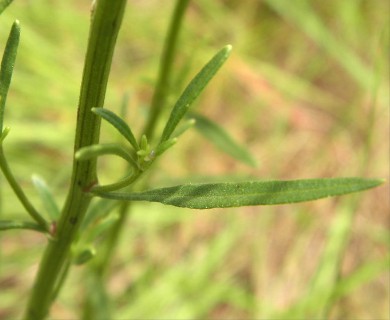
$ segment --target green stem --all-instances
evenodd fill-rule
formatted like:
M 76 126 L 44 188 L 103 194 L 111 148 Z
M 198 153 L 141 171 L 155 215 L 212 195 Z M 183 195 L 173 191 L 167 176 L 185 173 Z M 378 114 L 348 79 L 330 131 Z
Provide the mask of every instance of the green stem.
M 49 226 L 46 220 L 41 216 L 28 199 L 20 186 L 16 180 L 9 167 L 5 157 L 2 145 L 0 145 L 0 168 L 8 182 L 11 187 L 23 206 L 29 214 L 44 230 L 49 231 Z
M 174 58 L 176 54 L 177 40 L 184 14 L 190 0 L 177 0 L 164 45 L 162 56 L 160 62 L 158 77 L 151 105 L 150 113 L 144 131 L 150 142 L 153 138 L 158 119 L 164 107 L 169 91 L 169 86 Z M 98 259 L 93 266 L 92 272 L 95 272 L 98 280 L 102 282 L 107 274 L 111 259 L 113 255 L 128 216 L 129 202 L 121 202 L 119 209 L 120 217 L 113 227 L 110 231 L 103 250 L 99 255 Z M 84 319 L 90 318 L 94 311 L 93 305 L 91 305 L 91 301 L 87 297 L 84 307 Z M 135 181 L 143 173 L 140 171 L 135 176 Z
M 144 132 L 148 139 L 152 141 L 157 122 L 158 119 L 164 107 L 169 91 L 170 80 L 173 63 L 176 53 L 178 35 L 180 30 L 184 14 L 190 0 L 177 0 L 172 18 L 164 45 L 162 56 L 160 61 L 158 78 L 157 80 L 155 89 L 151 104 L 151 108 L 148 120 Z
M 93 14 L 85 63 L 79 103 L 74 152 L 83 147 L 98 143 L 100 127 L 100 118 L 90 111 L 95 107 L 103 107 L 105 94 L 112 58 L 117 36 L 125 10 L 126 0 L 98 0 Z M 42 260 L 26 312 L 25 319 L 31 320 L 42 319 L 47 315 L 52 302 L 54 289 L 58 284 L 60 275 L 69 256 L 70 246 L 75 239 L 81 222 L 90 203 L 91 198 L 87 191 L 97 182 L 96 169 L 96 158 L 84 161 L 74 161 L 70 188 L 57 228 L 56 238 L 49 243 Z

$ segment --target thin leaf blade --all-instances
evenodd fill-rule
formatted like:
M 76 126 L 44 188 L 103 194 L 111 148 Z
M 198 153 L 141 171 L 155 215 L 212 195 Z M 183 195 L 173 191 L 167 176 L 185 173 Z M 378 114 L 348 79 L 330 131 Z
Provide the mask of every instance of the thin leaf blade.
M 332 196 L 336 196 L 364 190 L 375 187 L 383 183 L 383 180 L 375 179 L 353 178 L 331 178 L 327 179 L 318 179 L 275 181 L 261 181 L 230 183 L 196 184 L 181 185 L 172 187 L 149 190 L 141 193 L 121 193 L 119 192 L 99 193 L 94 194 L 100 197 L 118 200 L 159 202 L 164 204 L 195 209 L 202 209 L 236 207 L 244 206 L 285 204 L 308 201 Z
M 189 84 L 185 89 L 177 101 L 172 111 L 164 129 L 161 138 L 161 143 L 167 141 L 171 136 L 180 121 L 184 116 L 188 110 L 190 106 L 203 90 L 211 79 L 214 77 L 217 72 L 228 58 L 232 49 L 232 45 L 227 45 L 216 54 L 201 70 L 192 80 Z
M 101 117 L 108 122 L 117 129 L 120 134 L 131 144 L 136 151 L 139 150 L 139 147 L 135 137 L 130 128 L 124 120 L 118 116 L 113 112 L 107 109 L 101 108 L 92 108 L 93 112 Z
M 248 150 L 247 148 L 237 142 L 220 126 L 218 124 L 199 114 L 195 114 L 191 113 L 191 118 L 195 119 L 195 127 L 198 131 L 201 134 L 205 137 L 211 142 L 219 149 L 235 159 L 240 161 L 250 166 L 255 167 L 257 165 L 255 160 Z
M 11 29 L 4 52 L 1 63 L 0 76 L 0 135 L 3 130 L 3 122 L 5 105 L 9 88 L 10 85 L 18 48 L 20 36 L 20 29 L 19 22 L 15 21 Z M 3 1 L 0 5 L 0 10 L 2 9 Z

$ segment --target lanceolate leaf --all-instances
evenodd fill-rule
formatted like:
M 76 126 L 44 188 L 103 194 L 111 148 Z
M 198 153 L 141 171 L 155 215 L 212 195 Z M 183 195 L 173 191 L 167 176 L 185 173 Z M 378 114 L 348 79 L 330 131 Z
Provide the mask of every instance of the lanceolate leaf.
M 167 122 L 161 137 L 161 142 L 167 141 L 170 137 L 178 124 L 188 110 L 188 109 L 193 102 L 199 95 L 208 83 L 214 76 L 226 60 L 228 57 L 232 48 L 230 45 L 227 45 L 214 56 L 202 69 L 189 84 L 179 98 L 174 107 Z
M 281 181 L 262 181 L 231 183 L 197 184 L 182 185 L 171 187 L 151 190 L 139 193 L 121 193 L 117 192 L 103 193 L 95 193 L 100 197 L 119 200 L 159 202 L 165 204 L 188 208 L 201 209 L 235 207 L 257 205 L 270 205 L 283 204 L 307 201 L 355 192 L 375 187 L 381 184 L 383 180 L 374 179 L 352 178 L 335 178 L 331 179 L 316 179 Z
M 192 113 L 191 118 L 195 119 L 195 128 L 211 142 L 217 147 L 232 157 L 244 163 L 253 167 L 256 167 L 256 162 L 252 156 L 246 148 L 242 145 L 238 143 L 221 127 L 216 123 L 212 121 L 201 115 Z
M 134 148 L 137 152 L 139 149 L 139 147 L 137 142 L 130 128 L 123 119 L 122 119 L 113 112 L 109 110 L 102 108 L 92 108 L 92 111 L 96 114 L 100 116 L 109 123 L 116 128 L 119 132 Z
M 4 110 L 7 96 L 11 80 L 18 47 L 20 35 L 20 29 L 19 22 L 15 21 L 11 29 L 10 33 L 5 49 L 1 63 L 0 76 L 0 135 L 3 130 L 3 124 Z M 4 6 L 8 5 L 10 2 L 4 1 L 0 3 L 0 13 Z
M 0 14 L 2 13 L 13 0 L 0 0 Z

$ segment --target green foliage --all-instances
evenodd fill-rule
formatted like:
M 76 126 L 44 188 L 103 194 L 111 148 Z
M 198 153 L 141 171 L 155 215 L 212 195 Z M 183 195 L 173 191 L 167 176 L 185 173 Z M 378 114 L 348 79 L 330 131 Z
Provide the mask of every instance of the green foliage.
M 91 110 L 96 114 L 98 115 L 108 122 L 118 130 L 122 135 L 133 147 L 137 152 L 140 149 L 136 140 L 129 126 L 119 117 L 114 113 L 113 112 L 106 109 L 100 108 L 92 108 Z
M 178 36 L 189 0 L 177 0 L 164 47 L 149 113 L 144 125 L 142 115 L 135 127 L 127 125 L 125 108 L 117 114 L 103 107 L 113 52 L 126 1 L 97 0 L 93 13 L 80 95 L 71 183 L 46 180 L 62 185 L 58 197 L 68 193 L 64 205 L 59 206 L 50 188 L 42 178 L 33 175 L 33 182 L 48 220 L 32 205 L 34 198 L 26 195 L 10 168 L 4 154 L 3 141 L 10 129 L 3 126 L 4 112 L 20 37 L 19 22 L 14 23 L 4 51 L 0 74 L 0 169 L 24 208 L 34 221 L 0 220 L 0 230 L 22 229 L 38 231 L 49 239 L 28 305 L 26 319 L 44 319 L 67 277 L 70 264 L 83 265 L 86 295 L 82 307 L 83 319 L 154 317 L 165 314 L 183 318 L 211 318 L 226 306 L 242 311 L 237 318 L 308 317 L 327 317 L 334 303 L 383 271 L 388 264 L 388 259 L 379 260 L 362 266 L 338 283 L 342 258 L 347 246 L 355 210 L 350 196 L 337 207 L 338 212 L 330 228 L 325 248 L 317 269 L 303 295 L 285 313 L 257 306 L 259 299 L 267 306 L 268 292 L 257 291 L 255 275 L 261 262 L 258 234 L 266 234 L 265 224 L 253 223 L 257 232 L 251 232 L 251 222 L 244 228 L 236 228 L 242 221 L 236 219 L 223 227 L 216 224 L 212 227 L 215 237 L 200 239 L 199 251 L 182 250 L 190 259 L 173 267 L 160 261 L 141 261 L 135 250 L 146 250 L 142 244 L 137 247 L 139 237 L 165 255 L 164 239 L 171 243 L 170 234 L 176 232 L 187 234 L 180 223 L 193 218 L 162 206 L 133 205 L 139 200 L 195 209 L 224 208 L 245 206 L 286 204 L 342 195 L 375 187 L 384 182 L 378 179 L 345 178 L 290 180 L 267 180 L 236 182 L 185 184 L 172 187 L 155 188 L 155 176 L 170 174 L 159 169 L 160 156 L 166 152 L 174 155 L 178 142 L 186 148 L 186 141 L 182 134 L 195 127 L 204 137 L 222 151 L 245 164 L 254 167 L 260 155 L 254 156 L 248 149 L 232 138 L 222 125 L 199 113 L 188 112 L 190 107 L 229 57 L 232 46 L 225 46 L 196 74 L 173 105 L 167 118 L 173 95 L 178 93 L 186 67 L 176 69 Z M 265 2 L 260 6 L 266 6 L 295 25 L 316 44 L 325 50 L 365 90 L 369 87 L 374 93 L 381 89 L 378 78 L 373 85 L 370 70 L 354 50 L 337 39 L 318 16 L 310 1 L 304 0 L 291 7 L 282 0 Z M 281 67 L 263 65 L 260 72 L 266 85 L 254 84 L 250 72 L 244 75 L 248 85 L 266 97 L 273 92 L 266 80 L 272 79 L 276 87 L 298 97 L 309 90 L 328 102 L 328 94 L 305 80 L 297 79 Z M 121 309 L 116 312 L 105 282 L 110 274 L 109 269 L 119 251 L 124 251 L 132 279 L 127 289 L 115 298 Z M 26 28 L 26 41 L 34 42 L 39 54 L 30 53 L 23 58 L 51 79 L 49 83 L 57 82 L 63 72 L 49 66 L 44 37 L 36 37 Z M 267 144 L 259 134 L 259 128 L 251 129 L 250 135 L 262 143 L 270 156 L 296 144 L 277 139 L 292 129 L 279 122 L 275 124 L 276 139 Z M 71 90 L 59 96 L 56 90 L 29 90 L 30 70 L 17 70 L 27 79 L 12 98 L 19 102 L 12 104 L 21 109 L 18 97 L 28 93 L 42 105 L 46 95 L 53 91 L 58 96 L 69 97 Z M 64 166 L 63 155 L 68 154 L 66 144 L 54 136 L 46 124 L 37 123 L 35 130 L 25 130 L 34 140 L 40 135 L 51 141 L 54 149 L 61 149 L 60 166 Z M 200 1 L 198 5 L 206 13 L 211 11 L 217 31 L 219 18 L 229 5 L 235 6 L 235 1 L 219 2 Z M 100 119 L 112 125 L 125 140 L 120 142 L 100 143 Z M 240 258 L 239 249 L 255 245 L 252 270 L 240 270 L 236 265 Z M 117 176 L 116 157 L 125 159 L 127 166 L 119 180 L 110 184 L 100 184 L 100 176 Z M 187 152 L 206 158 L 210 157 L 202 143 L 189 141 Z M 245 112 L 234 99 L 234 92 L 227 90 L 224 99 L 235 107 L 234 116 L 238 120 Z M 100 171 L 96 164 L 99 157 L 112 155 L 104 165 L 110 169 Z M 32 144 L 20 159 L 30 159 L 31 153 L 43 147 Z M 65 87 L 77 82 L 72 75 L 60 84 Z M 254 13 L 249 4 L 240 3 L 240 10 Z M 189 38 L 183 40 L 188 50 L 196 50 Z M 0 4 L 0 13 L 10 4 L 10 0 L 2 0 Z M 268 220 L 283 218 L 275 209 Z M 123 246 L 118 241 L 121 233 L 129 237 Z M 77 20 L 72 13 L 57 22 Z M 54 24 L 45 34 L 59 35 Z M 180 159 L 174 157 L 170 165 L 176 170 Z M 124 222 L 131 211 L 135 215 L 129 225 Z M 368 156 L 371 143 L 368 137 L 364 142 Z M 363 128 L 357 125 L 354 129 L 361 138 Z M 238 59 L 232 62 L 233 67 L 242 70 Z M 165 122 L 161 136 L 153 137 Z M 133 134 L 143 125 L 139 139 Z M 375 116 L 373 112 L 368 118 L 373 126 Z M 68 117 L 69 102 L 62 111 Z M 148 239 L 148 227 L 155 229 Z M 350 123 L 348 116 L 343 115 L 344 123 Z M 228 209 L 225 215 L 238 216 Z M 12 130 L 13 134 L 21 134 L 23 130 Z M 215 181 L 214 177 L 205 177 L 205 181 Z M 198 226 L 189 221 L 190 230 Z M 250 244 L 240 243 L 248 237 Z M 263 175 L 260 171 L 253 174 L 257 177 Z M 237 37 L 236 42 L 243 41 L 244 37 Z M 344 10 L 349 5 L 339 5 Z M 137 24 L 132 21 L 136 33 Z M 226 23 L 220 29 L 226 31 Z M 129 61 L 122 59 L 123 66 Z M 288 252 L 287 257 L 296 257 Z
M 203 68 L 193 79 L 186 88 L 181 95 L 173 108 L 169 118 L 166 124 L 163 132 L 161 138 L 161 143 L 165 142 L 170 138 L 176 127 L 180 121 L 188 111 L 188 109 L 190 106 L 203 90 L 216 73 L 221 67 L 228 57 L 232 49 L 232 46 L 228 45 L 216 54 Z
M 132 201 L 146 201 L 159 202 L 165 204 L 195 209 L 201 209 L 222 208 L 257 205 L 269 205 L 293 203 L 313 200 L 360 191 L 375 187 L 383 183 L 383 180 L 373 180 L 358 178 L 335 178 L 333 179 L 319 179 L 287 181 L 263 181 L 232 183 L 202 184 L 193 184 L 150 190 L 139 193 L 96 193 L 98 196 L 110 199 Z
M 0 144 L 5 137 L 3 134 L 3 122 L 5 106 L 8 92 L 11 81 L 13 71 L 16 58 L 20 35 L 20 28 L 19 23 L 17 20 L 13 25 L 11 29 L 10 33 L 3 56 L 1 64 L 0 75 L 0 132 L 2 135 L 0 142 Z

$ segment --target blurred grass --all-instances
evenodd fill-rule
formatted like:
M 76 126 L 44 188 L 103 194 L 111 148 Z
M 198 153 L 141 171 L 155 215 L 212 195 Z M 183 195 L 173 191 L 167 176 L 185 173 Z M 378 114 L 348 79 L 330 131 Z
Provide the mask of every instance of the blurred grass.
M 293 6 L 288 0 L 256 1 L 213 1 L 199 0 L 190 5 L 183 31 L 172 102 L 186 82 L 211 54 L 227 43 L 234 44 L 233 56 L 197 103 L 198 110 L 222 124 L 235 138 L 246 143 L 260 164 L 255 170 L 224 156 L 193 132 L 187 133 L 159 164 L 160 170 L 152 179 L 152 185 L 160 186 L 239 172 L 259 178 L 298 178 L 340 176 L 388 177 L 389 123 L 389 33 L 388 2 L 363 0 L 295 1 Z M 109 288 L 112 293 L 117 317 L 132 318 L 144 317 L 174 319 L 206 318 L 211 319 L 274 319 L 307 318 L 324 314 L 330 319 L 389 319 L 389 275 L 388 185 L 362 194 L 298 205 L 205 211 L 199 212 L 139 203 L 134 208 L 114 262 Z M 49 0 L 21 1 L 16 0 L 0 18 L 0 47 L 2 51 L 12 21 L 19 18 L 22 28 L 21 45 L 8 101 L 5 124 L 12 128 L 5 144 L 14 171 L 36 204 L 40 205 L 30 180 L 32 172 L 46 179 L 62 204 L 69 178 L 78 93 L 88 30 L 89 1 L 54 2 Z M 151 0 L 129 3 L 113 66 L 106 106 L 118 112 L 124 91 L 131 92 L 128 120 L 138 135 L 150 102 L 159 55 L 172 6 L 159 1 Z M 45 240 L 32 232 L 10 231 L 2 235 L 0 278 L 0 319 L 16 318 L 27 296 Z M 82 296 L 79 285 L 83 276 L 81 268 L 75 268 L 53 310 L 53 318 L 77 318 L 77 307 Z M 25 214 L 8 187 L 2 184 L 1 215 L 8 218 L 26 218 Z M 112 181 L 112 176 L 120 176 L 117 161 L 101 161 L 103 181 Z M 104 124 L 102 140 L 112 139 L 113 132 Z

